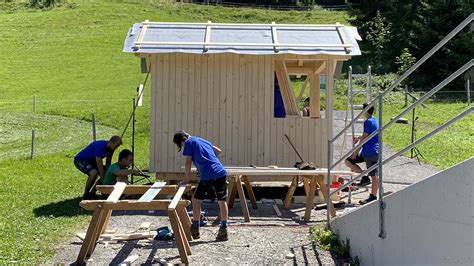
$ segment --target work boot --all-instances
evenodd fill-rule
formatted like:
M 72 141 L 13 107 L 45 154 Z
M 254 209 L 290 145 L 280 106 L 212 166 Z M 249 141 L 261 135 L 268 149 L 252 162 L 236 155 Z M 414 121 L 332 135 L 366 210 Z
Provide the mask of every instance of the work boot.
M 360 204 L 362 205 L 366 204 L 375 200 L 377 200 L 377 197 L 375 195 L 371 194 L 370 194 L 368 198 L 364 200 L 359 201 Z
M 227 241 L 228 239 L 228 233 L 227 228 L 219 228 L 218 234 L 216 238 L 216 241 Z
M 199 226 L 197 225 L 192 224 L 191 227 L 191 234 L 194 240 L 195 239 L 199 239 L 200 237 Z
M 360 182 L 356 184 L 357 186 L 361 187 L 366 186 L 371 184 L 371 181 L 369 177 L 367 176 L 363 176 Z

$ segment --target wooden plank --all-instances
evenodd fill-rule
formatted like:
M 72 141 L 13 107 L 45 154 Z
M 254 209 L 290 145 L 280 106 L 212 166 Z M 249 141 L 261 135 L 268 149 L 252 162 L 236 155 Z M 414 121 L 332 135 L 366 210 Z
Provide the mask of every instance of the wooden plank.
M 188 241 L 193 239 L 191 233 L 190 228 L 192 223 L 191 222 L 190 216 L 188 214 L 185 207 L 183 206 L 180 207 L 176 209 L 176 210 L 183 227 L 184 233 L 185 233 L 188 240 Z
M 188 118 L 189 114 L 188 111 L 191 100 L 195 100 L 192 98 L 190 98 L 188 83 L 189 77 L 189 58 L 190 54 L 184 53 L 181 56 L 181 74 L 179 78 L 180 83 L 181 95 L 177 100 L 179 104 L 181 104 L 180 112 L 181 118 L 181 122 L 180 126 L 175 129 L 177 130 L 184 129 L 192 134 L 194 134 L 192 125 L 188 124 Z M 177 157 L 176 161 L 176 165 L 180 167 L 184 164 L 181 163 L 184 161 L 181 156 L 175 156 Z
M 342 24 L 336 23 L 339 26 L 335 28 L 338 34 L 342 44 L 347 44 L 349 43 L 345 34 L 343 26 L 342 28 L 341 25 Z M 351 53 L 351 47 L 344 47 L 345 50 L 347 54 Z
M 83 209 L 90 210 L 94 210 L 97 206 L 101 206 L 103 210 L 166 210 L 168 206 L 171 202 L 170 200 L 155 200 L 148 202 L 139 202 L 135 200 L 122 200 L 115 203 L 108 203 L 104 200 L 95 200 L 93 201 L 81 201 L 80 205 Z M 187 206 L 191 203 L 186 200 L 182 200 L 178 202 L 178 205 L 183 205 Z
M 202 51 L 207 52 L 209 48 L 210 39 L 211 35 L 211 25 L 209 25 L 213 22 L 209 21 L 208 20 L 208 25 L 206 25 L 205 36 L 204 42 L 205 44 Z
M 249 165 L 246 161 L 246 115 L 247 111 L 245 107 L 246 103 L 245 98 L 247 97 L 246 90 L 246 61 L 247 55 L 240 55 L 239 57 L 238 96 L 238 110 L 239 115 L 238 124 L 238 158 L 237 165 L 243 166 L 244 165 Z
M 334 60 L 330 57 L 328 55 L 328 61 L 326 71 L 326 80 L 327 84 L 326 87 L 326 109 L 325 114 L 327 121 L 327 128 L 328 138 L 332 138 L 333 134 L 333 127 L 332 129 L 333 123 L 333 111 L 334 107 L 333 103 L 334 91 L 333 93 L 334 81 Z
M 107 199 L 107 202 L 111 202 L 113 203 L 117 202 L 120 198 L 127 185 L 125 182 L 118 182 L 114 185 L 114 189 Z
M 155 144 L 156 138 L 157 129 L 156 124 L 161 122 L 161 117 L 160 119 L 161 112 L 157 113 L 157 108 L 162 105 L 157 103 L 157 97 L 158 93 L 157 92 L 158 88 L 157 81 L 157 76 L 162 77 L 160 72 L 158 72 L 161 66 L 157 59 L 158 55 L 152 55 L 151 58 L 151 67 L 150 72 L 151 76 L 150 85 L 150 98 L 151 102 L 150 113 L 150 151 L 149 166 L 153 171 L 156 169 L 155 164 L 155 153 L 157 149 L 154 147 L 158 146 Z
M 246 222 L 250 222 L 250 217 L 248 208 L 245 195 L 243 190 L 241 177 L 239 176 L 237 176 L 235 185 L 236 185 L 239 196 L 241 207 L 243 214 L 245 223 Z
M 264 165 L 264 138 L 266 137 L 264 134 L 265 119 L 264 115 L 266 110 L 264 104 L 265 101 L 264 96 L 265 86 L 264 82 L 265 66 L 265 57 L 259 55 L 259 64 L 258 62 L 259 67 L 258 71 L 259 75 L 258 82 L 258 94 L 257 103 L 258 101 L 257 110 L 257 127 L 258 125 L 257 132 L 257 146 L 258 150 L 257 159 L 257 165 Z
M 259 75 L 259 56 L 253 56 L 252 67 L 252 78 L 250 99 L 251 113 L 251 157 L 250 164 L 257 164 L 258 158 L 258 145 L 257 147 L 258 139 L 258 114 L 257 116 L 258 108 L 258 83 L 260 78 Z
M 271 85 L 270 91 L 271 96 L 270 101 L 270 119 L 271 123 L 270 144 L 270 155 L 269 153 L 270 160 L 269 164 L 274 165 L 278 165 L 278 144 L 277 146 L 278 141 L 277 137 L 278 135 L 277 120 L 279 119 L 274 118 L 274 102 L 275 98 L 274 87 L 275 86 L 274 81 L 275 72 L 274 69 L 274 62 L 273 57 L 269 57 L 270 62 L 270 70 L 268 70 L 265 74 L 269 76 Z
M 225 87 L 227 92 L 226 93 L 225 104 L 226 108 L 225 117 L 225 138 L 226 136 L 225 153 L 226 158 L 225 160 L 226 164 L 233 165 L 232 148 L 232 136 L 233 131 L 232 124 L 232 118 L 233 112 L 232 107 L 233 98 L 232 83 L 233 61 L 233 55 L 229 53 L 226 56 L 226 83 Z
M 322 60 L 318 62 L 318 66 L 315 69 L 314 74 L 318 74 L 322 73 L 325 69 L 326 65 L 326 61 L 322 61 Z
M 201 81 L 201 76 L 202 74 L 201 63 L 204 57 L 196 55 L 193 55 L 194 67 L 194 80 L 193 80 L 195 92 L 194 111 L 194 130 L 196 135 L 201 136 L 208 137 L 202 134 L 205 129 L 201 124 L 202 118 L 202 114 L 201 109 L 202 107 L 202 103 L 201 99 L 205 97 L 202 92 L 203 91 Z
M 176 147 L 170 140 L 175 132 L 175 125 L 176 121 L 175 117 L 177 113 L 175 108 L 176 106 L 176 80 L 178 77 L 176 74 L 176 56 L 172 53 L 169 57 L 169 71 L 168 75 L 169 79 L 169 84 L 165 89 L 168 95 L 167 107 L 166 111 L 168 115 L 168 124 L 164 127 L 167 129 L 165 134 L 161 141 L 167 143 L 162 143 L 167 146 L 167 153 L 163 153 L 167 158 L 167 163 L 166 167 L 163 171 L 173 171 L 175 167 L 174 166 L 174 160 L 177 155 L 173 150 L 176 151 Z
M 212 101 L 209 100 L 209 95 L 213 93 L 211 88 L 209 88 L 209 73 L 208 69 L 209 61 L 209 56 L 199 56 L 202 63 L 201 70 L 201 79 L 202 87 L 201 91 L 202 91 L 200 96 L 201 98 L 200 114 L 201 120 L 201 127 L 202 129 L 201 136 L 205 138 L 209 138 L 210 133 L 211 133 L 208 127 L 209 115 L 208 105 L 212 105 Z
M 161 81 L 162 85 L 161 89 L 160 89 L 162 93 L 160 98 L 161 106 L 157 106 L 156 111 L 162 115 L 162 121 L 159 127 L 158 135 L 155 136 L 157 144 L 161 147 L 157 154 L 158 158 L 158 162 L 157 168 L 163 171 L 170 171 L 168 164 L 168 157 L 171 152 L 168 148 L 173 143 L 164 143 L 166 139 L 172 139 L 172 137 L 169 133 L 169 118 L 170 114 L 169 105 L 170 97 L 169 93 L 170 77 L 170 58 L 169 54 L 162 54 L 163 63 L 162 64 L 163 72 Z M 163 78 L 168 76 L 169 78 Z
M 320 175 L 321 176 L 316 176 L 315 179 L 320 189 L 324 199 L 326 202 L 326 198 L 327 192 L 326 185 L 324 180 L 324 176 Z M 330 206 L 329 206 L 331 217 L 335 217 L 336 215 L 335 208 L 334 210 L 334 205 L 331 199 L 329 199 L 330 203 Z
M 279 49 L 278 44 L 279 44 L 277 32 L 277 28 L 275 22 L 272 22 L 271 30 L 272 34 L 272 42 L 274 46 L 274 51 L 277 52 L 278 52 Z
M 182 263 L 187 264 L 189 263 L 188 256 L 183 239 L 183 236 L 179 227 L 179 220 L 177 217 L 176 211 L 168 211 L 168 212 L 170 223 L 174 233 L 176 245 L 178 249 L 178 250 Z
M 99 222 L 101 218 L 102 214 L 102 210 L 98 208 L 97 207 L 94 211 L 92 218 L 87 230 L 85 238 L 81 247 L 80 251 L 76 260 L 76 264 L 81 266 L 84 262 L 87 254 L 95 238 L 94 237 L 94 233 L 98 230 Z
M 228 207 L 228 208 L 232 208 L 233 206 L 237 191 L 235 178 L 232 175 L 229 179 L 229 183 L 228 192 L 229 194 L 227 199 Z
M 271 122 L 274 118 L 273 117 L 273 108 L 271 102 L 272 97 L 271 96 L 273 89 L 271 79 L 273 78 L 271 61 L 271 57 L 264 57 L 264 70 L 263 74 L 264 86 L 264 122 L 263 126 L 264 128 L 263 136 L 264 142 L 263 165 L 271 165 L 270 157 L 272 156 L 270 149 L 271 145 L 271 133 L 272 135 L 271 126 Z
M 231 86 L 232 93 L 232 102 L 231 125 L 231 134 L 232 144 L 231 148 L 232 156 L 232 165 L 239 165 L 239 116 L 241 116 L 239 109 L 239 70 L 240 68 L 239 63 L 241 55 L 232 54 L 232 88 Z
M 284 202 L 284 208 L 287 209 L 289 208 L 289 203 L 290 205 L 291 200 L 296 189 L 298 184 L 298 178 L 299 177 L 295 176 L 292 178 L 292 182 L 286 195 Z
M 307 86 L 310 82 L 311 75 L 308 75 L 302 85 L 302 87 L 296 99 L 296 103 L 297 102 L 299 103 L 302 99 Z M 302 61 L 301 59 L 300 61 Z
M 183 64 L 183 58 L 184 54 L 179 53 L 175 53 L 174 56 L 176 58 L 175 71 L 175 85 L 174 90 L 175 94 L 174 97 L 174 101 L 169 103 L 174 104 L 175 113 L 171 115 L 174 119 L 170 117 L 170 121 L 174 121 L 174 127 L 170 127 L 171 134 L 173 134 L 178 130 L 184 129 L 183 122 L 182 124 L 183 119 L 182 88 Z M 171 169 L 176 170 L 180 169 L 181 163 L 183 160 L 182 156 L 177 156 L 177 153 L 172 153 L 171 157 L 172 165 Z M 173 89 L 173 87 L 170 88 Z
M 173 198 L 173 199 L 168 207 L 168 211 L 173 211 L 178 205 L 178 204 L 181 200 L 182 196 L 184 193 L 186 189 L 186 187 L 185 185 L 178 187 L 178 190 Z
M 121 264 L 120 262 L 120 266 L 130 265 L 136 261 L 139 257 L 138 255 L 134 254 L 135 255 L 131 255 L 126 258 Z
M 102 215 L 105 216 L 103 221 L 102 224 L 102 225 L 99 231 L 99 235 L 102 234 L 103 234 L 107 231 L 107 227 L 109 223 L 110 218 L 112 214 L 112 211 L 108 210 L 110 211 L 104 211 L 106 212 Z
M 220 85 L 220 77 L 222 73 L 217 71 L 219 69 L 220 65 L 219 57 L 213 54 L 210 58 L 208 67 L 210 80 L 209 88 L 212 89 L 212 93 L 210 93 L 209 99 L 213 100 L 212 105 L 213 106 L 209 105 L 208 111 L 211 115 L 210 117 L 213 121 L 212 128 L 210 128 L 212 131 L 212 140 L 216 143 L 218 147 L 221 147 L 220 140 L 220 129 L 221 131 L 220 123 L 220 119 L 223 114 L 219 112 L 220 99 L 220 95 L 223 89 Z
M 166 185 L 166 182 L 155 182 L 149 189 L 146 193 L 141 196 L 138 201 L 141 202 L 149 202 L 153 200 L 156 196 L 161 191 L 162 187 Z
M 149 20 L 145 20 L 143 24 L 138 37 L 137 40 L 138 43 L 143 42 L 143 40 L 145 36 L 148 26 L 149 25 L 145 23 L 149 23 Z M 142 46 L 139 44 L 134 45 L 138 48 L 139 48 Z
M 198 131 L 195 129 L 194 124 L 196 117 L 199 113 L 195 113 L 195 108 L 194 108 L 196 96 L 195 91 L 195 87 L 194 76 L 195 72 L 194 67 L 194 60 L 195 54 L 186 54 L 185 58 L 187 59 L 185 63 L 185 70 L 184 75 L 187 76 L 183 78 L 183 92 L 182 94 L 185 99 L 183 99 L 183 109 L 184 113 L 183 118 L 183 128 L 187 128 L 191 133 L 195 135 L 199 135 Z M 184 165 L 184 163 L 181 164 Z
M 257 201 L 254 193 L 253 190 L 252 186 L 247 176 L 242 176 L 242 181 L 244 182 L 246 189 L 247 193 L 252 204 L 253 209 L 257 209 Z
M 214 67 L 215 69 L 219 69 L 220 77 L 219 84 L 218 89 L 219 87 L 219 95 L 220 99 L 219 104 L 219 115 L 220 119 L 219 124 L 219 137 L 220 135 L 219 147 L 223 150 L 223 154 L 219 157 L 227 164 L 227 157 L 225 148 L 226 146 L 226 129 L 225 131 L 226 125 L 226 97 L 227 93 L 226 86 L 226 54 L 220 54 L 216 55 L 219 59 L 219 64 Z
M 294 115 L 299 116 L 300 114 L 298 108 L 296 104 L 295 97 L 288 74 L 284 61 L 280 60 L 275 60 L 275 69 L 277 76 L 280 89 L 285 107 L 286 115 Z
M 138 195 L 142 195 L 146 193 L 152 185 L 128 185 L 125 189 L 123 193 L 125 194 Z M 176 193 L 178 186 L 176 185 L 167 185 L 162 187 L 159 193 L 159 194 L 166 195 L 173 195 Z M 109 194 L 113 191 L 114 187 L 113 185 L 100 185 L 96 186 L 97 190 L 104 194 Z M 188 186 L 188 191 L 190 191 L 192 186 Z
M 139 230 L 148 230 L 151 225 L 151 222 L 144 222 L 142 223 L 141 223 L 138 229 Z
M 311 179 L 310 186 L 309 195 L 307 195 L 307 200 L 305 213 L 304 218 L 305 221 L 309 221 L 311 216 L 311 212 L 314 206 L 314 198 L 316 190 L 317 185 L 315 176 L 314 175 Z
M 218 132 L 213 132 L 214 124 L 214 119 L 217 107 L 218 102 L 214 102 L 214 94 L 218 93 L 213 85 L 213 79 L 214 75 L 219 75 L 220 73 L 214 69 L 213 65 L 213 61 L 210 55 L 206 60 L 207 66 L 206 64 L 207 71 L 205 76 L 207 89 L 207 97 L 205 100 L 207 109 L 205 109 L 206 115 L 205 128 L 206 126 L 206 137 L 210 138 L 212 143 L 214 143 L 214 138 L 218 138 Z

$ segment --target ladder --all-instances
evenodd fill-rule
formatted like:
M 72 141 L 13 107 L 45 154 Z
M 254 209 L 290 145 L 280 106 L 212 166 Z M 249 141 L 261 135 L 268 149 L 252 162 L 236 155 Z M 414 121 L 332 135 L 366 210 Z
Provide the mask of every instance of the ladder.
M 362 103 L 366 103 L 371 102 L 373 97 L 372 88 L 372 79 L 371 66 L 368 66 L 367 73 L 357 74 L 352 74 L 352 66 L 349 66 L 348 75 L 348 83 L 347 102 L 345 118 L 345 128 L 350 121 L 354 120 L 355 114 L 355 110 L 362 110 L 363 108 Z M 356 134 L 355 129 L 355 123 L 351 127 L 351 132 L 346 134 L 344 138 L 341 147 L 341 156 L 343 155 L 346 148 L 347 142 L 347 137 L 350 137 L 352 148 L 355 146 L 354 137 L 362 135 L 359 133 Z M 357 119 L 356 123 L 363 124 L 365 120 L 361 119 Z M 356 97 L 360 95 L 363 97 Z

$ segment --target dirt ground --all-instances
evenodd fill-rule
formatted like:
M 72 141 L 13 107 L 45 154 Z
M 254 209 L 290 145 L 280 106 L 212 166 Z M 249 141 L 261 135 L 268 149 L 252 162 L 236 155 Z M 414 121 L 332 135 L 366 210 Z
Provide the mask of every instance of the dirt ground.
M 244 223 L 239 202 L 237 200 L 230 211 L 229 242 L 214 242 L 218 227 L 201 227 L 201 239 L 191 242 L 191 250 L 190 263 L 195 265 L 202 264 L 226 265 L 233 264 L 270 264 L 301 265 L 305 264 L 316 265 L 339 265 L 343 262 L 333 254 L 319 249 L 308 237 L 309 227 L 313 225 L 324 225 L 326 221 L 326 210 L 312 210 L 311 222 L 305 224 L 302 220 L 305 204 L 291 204 L 288 210 L 284 209 L 282 205 L 277 205 L 282 213 L 281 217 L 277 216 L 271 204 L 259 203 L 257 209 L 252 209 L 249 203 L 251 223 Z M 115 243 L 99 243 L 87 264 L 118 264 L 122 262 L 129 256 L 135 254 L 139 256 L 135 264 L 176 264 L 180 263 L 178 252 L 174 242 L 151 240 L 141 240 Z M 420 164 L 415 160 L 402 156 L 384 165 L 384 189 L 386 193 L 392 193 L 398 191 L 411 184 L 422 180 L 438 171 L 437 169 L 428 165 Z M 142 222 L 152 222 L 150 230 L 169 225 L 168 219 L 165 213 L 161 212 L 154 213 L 131 211 L 118 211 L 113 213 L 110 223 L 109 228 L 116 229 L 120 233 L 126 233 L 137 229 Z M 56 255 L 51 259 L 50 263 L 74 263 L 83 241 L 72 235 L 70 239 L 59 247 Z M 369 187 L 352 192 L 351 204 L 346 204 L 345 208 L 337 209 L 337 215 L 341 215 L 358 207 L 358 202 L 368 196 Z M 217 215 L 217 204 L 213 202 L 207 202 L 202 207 L 211 223 Z M 344 125 L 342 118 L 344 113 L 336 112 L 335 132 L 339 131 Z M 384 159 L 393 154 L 389 147 L 384 147 Z M 290 183 L 274 183 L 265 185 L 285 187 Z M 347 203 L 349 202 L 347 193 L 343 193 L 341 199 Z M 335 151 L 340 151 L 340 141 L 335 144 Z M 86 228 L 77 233 L 85 233 Z M 337 158 L 340 153 L 336 153 L 334 158 Z

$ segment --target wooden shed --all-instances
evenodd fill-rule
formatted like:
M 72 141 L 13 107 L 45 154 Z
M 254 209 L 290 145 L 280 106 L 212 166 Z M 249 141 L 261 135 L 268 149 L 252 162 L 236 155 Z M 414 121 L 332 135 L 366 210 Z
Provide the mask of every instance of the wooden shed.
M 333 133 L 333 86 L 336 67 L 360 52 L 357 42 L 360 38 L 355 28 L 342 25 L 259 24 L 189 23 L 146 22 L 133 24 L 126 37 L 124 51 L 133 53 L 147 60 L 151 66 L 150 171 L 156 172 L 159 177 L 165 178 L 172 173 L 182 172 L 183 158 L 171 140 L 175 132 L 182 129 L 194 135 L 209 139 L 224 151 L 220 158 L 226 166 L 273 165 L 290 168 L 298 159 L 285 136 L 287 134 L 306 161 L 311 161 L 320 167 L 327 167 L 327 140 Z M 310 91 L 310 117 L 303 117 L 298 107 L 299 95 L 295 95 L 290 80 L 290 75 L 305 77 Z M 286 117 L 275 117 L 275 75 L 278 82 Z M 321 112 L 320 76 L 325 76 L 325 110 Z

